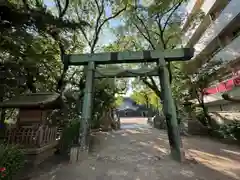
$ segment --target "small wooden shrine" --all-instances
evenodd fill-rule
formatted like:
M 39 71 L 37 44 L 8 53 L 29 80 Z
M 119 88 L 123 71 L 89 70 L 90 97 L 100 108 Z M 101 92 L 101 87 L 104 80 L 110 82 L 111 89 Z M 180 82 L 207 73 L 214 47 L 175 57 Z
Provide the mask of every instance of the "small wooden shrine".
M 49 114 L 54 110 L 62 107 L 63 103 L 59 94 L 55 93 L 34 93 L 30 94 L 27 94 L 14 97 L 11 99 L 0 103 L 0 108 L 12 108 L 19 109 L 18 119 L 15 128 L 7 128 L 5 138 L 6 144 L 17 144 L 22 148 L 24 153 L 30 157 L 32 163 L 35 165 L 40 163 L 53 154 L 57 143 L 56 137 L 57 133 L 57 127 L 49 123 L 47 119 Z

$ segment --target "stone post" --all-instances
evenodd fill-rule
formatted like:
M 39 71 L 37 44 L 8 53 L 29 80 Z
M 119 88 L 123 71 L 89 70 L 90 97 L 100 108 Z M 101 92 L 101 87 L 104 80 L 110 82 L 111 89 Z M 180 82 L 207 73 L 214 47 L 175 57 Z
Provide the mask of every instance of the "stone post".
M 184 154 L 182 150 L 182 145 L 177 117 L 176 109 L 174 100 L 173 100 L 171 88 L 169 78 L 169 73 L 167 68 L 166 65 L 165 59 L 161 59 L 159 60 L 160 70 L 159 70 L 161 90 L 163 94 L 163 104 L 164 114 L 166 118 L 166 120 L 168 131 L 169 142 L 171 150 L 171 154 L 174 160 L 181 161 L 184 159 Z

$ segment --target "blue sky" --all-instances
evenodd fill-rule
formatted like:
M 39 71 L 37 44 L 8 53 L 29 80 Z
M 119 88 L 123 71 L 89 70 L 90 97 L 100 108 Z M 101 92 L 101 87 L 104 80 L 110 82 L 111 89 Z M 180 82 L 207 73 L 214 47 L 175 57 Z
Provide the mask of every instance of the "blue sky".
M 106 45 L 115 41 L 116 40 L 116 36 L 115 35 L 111 30 L 111 28 L 115 28 L 122 24 L 121 18 L 116 18 L 109 21 L 109 28 L 105 25 L 101 32 L 98 44 L 105 45 Z M 44 3 L 50 8 L 55 6 L 53 0 L 44 0 Z M 126 96 L 129 96 L 131 94 L 133 90 L 131 84 L 131 80 L 129 80 L 128 85 L 128 90 Z M 106 7 L 106 15 L 107 17 L 111 16 L 111 9 L 110 7 Z M 141 2 L 139 3 L 147 2 L 147 4 L 151 3 L 151 0 L 138 0 Z M 186 11 L 184 6 L 179 9 L 181 9 L 180 11 L 184 12 Z
M 106 45 L 115 41 L 116 39 L 116 37 L 114 33 L 106 26 L 103 27 L 100 38 L 98 43 L 102 45 Z M 122 24 L 121 19 L 122 18 L 115 18 L 109 21 L 109 27 L 111 28 L 115 28 Z M 50 8 L 55 7 L 53 0 L 44 0 L 44 3 Z M 125 96 L 129 96 L 131 95 L 133 90 L 132 89 L 131 82 L 129 79 L 128 86 L 128 90 Z M 106 9 L 106 16 L 111 16 L 111 9 L 112 8 L 108 7 Z
M 116 36 L 112 33 L 110 29 L 106 28 L 106 25 L 105 28 L 102 30 L 102 34 L 99 41 L 99 44 L 101 44 L 105 45 L 111 43 L 115 40 L 116 40 Z M 109 21 L 109 24 L 110 28 L 115 28 L 122 24 L 121 20 L 122 19 L 118 17 L 116 18 L 115 18 Z M 106 16 L 108 17 L 112 15 L 111 9 L 110 7 L 106 7 Z
M 106 45 L 110 43 L 111 43 L 116 40 L 116 37 L 112 31 L 105 26 L 102 31 L 101 34 L 99 41 L 99 44 Z M 120 25 L 121 24 L 121 20 L 120 18 L 116 18 L 109 21 L 110 27 L 110 28 L 114 28 Z M 52 0 L 44 0 L 44 2 L 49 8 L 50 6 L 50 8 L 55 6 L 54 1 Z M 107 16 L 111 16 L 111 9 L 110 7 L 106 7 L 106 14 Z

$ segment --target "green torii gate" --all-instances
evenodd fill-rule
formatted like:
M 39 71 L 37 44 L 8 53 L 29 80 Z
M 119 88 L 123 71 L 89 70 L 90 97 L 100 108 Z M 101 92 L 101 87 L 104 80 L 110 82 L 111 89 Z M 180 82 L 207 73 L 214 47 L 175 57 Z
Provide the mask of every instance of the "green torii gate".
M 180 132 L 179 131 L 176 113 L 176 109 L 172 95 L 169 79 L 169 74 L 168 70 L 166 66 L 166 62 L 173 61 L 184 61 L 189 60 L 193 57 L 194 49 L 186 48 L 181 48 L 183 49 L 178 49 L 161 51 L 157 50 L 131 52 L 133 51 L 117 52 L 102 53 L 90 54 L 80 54 L 64 55 L 63 58 L 65 64 L 76 66 L 83 65 L 86 67 L 86 83 L 85 87 L 81 121 L 81 132 L 79 140 L 81 151 L 88 151 L 88 147 L 89 123 L 92 118 L 92 104 L 93 94 L 92 96 L 94 78 L 115 77 L 130 77 L 147 76 L 145 75 L 154 76 L 158 76 L 159 74 L 160 80 L 161 90 L 163 94 L 164 99 L 163 108 L 167 123 L 169 123 L 168 134 L 172 157 L 177 161 L 181 161 L 182 157 Z M 153 62 L 157 63 L 156 68 L 152 69 L 145 70 L 141 69 L 135 70 L 125 70 L 121 72 L 118 72 L 107 74 L 97 69 L 96 70 L 96 65 L 103 64 L 109 64 L 132 63 L 140 63 L 143 62 Z

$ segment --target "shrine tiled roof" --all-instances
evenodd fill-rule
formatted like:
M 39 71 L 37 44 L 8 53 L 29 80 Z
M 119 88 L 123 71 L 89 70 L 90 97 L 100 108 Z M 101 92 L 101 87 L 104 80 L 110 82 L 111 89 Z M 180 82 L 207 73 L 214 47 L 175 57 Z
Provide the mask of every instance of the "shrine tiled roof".
M 56 109 L 60 107 L 61 105 L 61 101 L 60 94 L 56 93 L 30 93 L 28 94 L 27 94 L 16 96 L 8 100 L 6 100 L 0 103 L 0 108 L 25 108 L 29 109 L 36 108 L 40 108 L 38 109 L 45 108 Z

